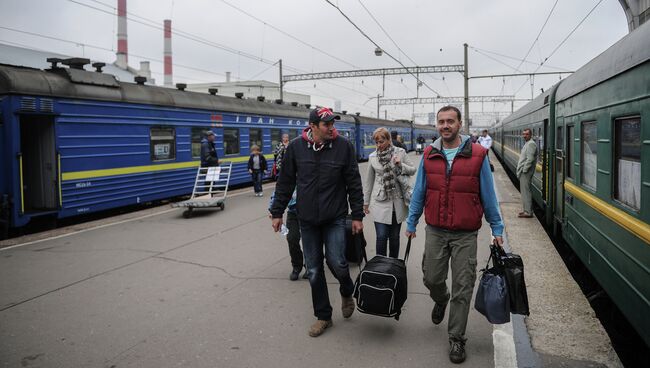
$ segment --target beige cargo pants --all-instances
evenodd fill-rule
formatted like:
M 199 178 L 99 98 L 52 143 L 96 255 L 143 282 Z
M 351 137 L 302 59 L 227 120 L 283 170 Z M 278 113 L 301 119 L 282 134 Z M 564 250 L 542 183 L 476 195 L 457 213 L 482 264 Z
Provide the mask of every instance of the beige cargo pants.
M 424 275 L 424 284 L 429 289 L 431 298 L 437 303 L 444 304 L 449 303 L 448 333 L 450 338 L 464 340 L 471 300 L 476 279 L 477 253 L 477 231 L 449 231 L 426 225 L 425 250 L 422 263 Z M 446 283 L 450 263 L 451 265 L 452 288 L 450 293 Z

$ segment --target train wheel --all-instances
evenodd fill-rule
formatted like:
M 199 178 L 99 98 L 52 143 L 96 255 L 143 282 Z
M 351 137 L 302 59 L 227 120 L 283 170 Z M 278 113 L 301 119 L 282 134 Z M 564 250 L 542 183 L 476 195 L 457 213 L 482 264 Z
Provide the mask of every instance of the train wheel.
M 222 201 L 219 205 L 220 209 L 223 211 L 225 208 L 225 203 L 223 202 Z

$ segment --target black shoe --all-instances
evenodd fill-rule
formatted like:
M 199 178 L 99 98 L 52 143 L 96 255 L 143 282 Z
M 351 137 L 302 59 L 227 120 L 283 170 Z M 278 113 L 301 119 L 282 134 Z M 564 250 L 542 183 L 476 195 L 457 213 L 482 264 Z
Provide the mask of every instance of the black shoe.
M 298 280 L 300 271 L 300 269 L 296 269 L 294 268 L 291 273 L 289 278 L 290 278 L 291 281 L 295 281 Z
M 306 268 L 305 271 L 303 275 L 302 274 L 302 279 L 309 279 L 309 272 Z
M 437 325 L 441 323 L 444 318 L 446 308 L 447 304 L 443 304 L 435 303 L 434 307 L 431 314 L 431 318 L 433 323 Z
M 449 358 L 452 363 L 459 364 L 466 360 L 466 354 L 464 346 L 465 346 L 465 342 L 459 340 L 451 339 L 449 340 L 450 346 Z

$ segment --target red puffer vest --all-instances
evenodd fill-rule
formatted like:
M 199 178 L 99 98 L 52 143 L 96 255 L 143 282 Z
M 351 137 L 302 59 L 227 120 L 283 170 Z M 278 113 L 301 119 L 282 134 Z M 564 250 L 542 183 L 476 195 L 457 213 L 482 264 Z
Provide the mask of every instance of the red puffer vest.
M 453 161 L 450 173 L 447 176 L 447 161 L 443 152 L 432 146 L 427 147 L 423 156 L 425 160 L 424 165 L 426 176 L 425 218 L 426 223 L 432 226 L 449 230 L 476 231 L 482 226 L 483 209 L 480 198 L 480 172 L 487 150 L 478 144 L 466 142 Z

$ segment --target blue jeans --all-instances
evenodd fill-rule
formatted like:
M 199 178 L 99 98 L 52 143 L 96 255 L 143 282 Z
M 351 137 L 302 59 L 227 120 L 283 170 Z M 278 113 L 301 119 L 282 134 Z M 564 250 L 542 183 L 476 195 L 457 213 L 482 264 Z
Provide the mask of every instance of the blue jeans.
M 392 214 L 392 222 L 390 225 L 377 222 L 374 222 L 376 230 L 376 254 L 382 255 L 386 255 L 387 242 L 390 241 L 389 257 L 395 258 L 399 258 L 399 250 L 400 246 L 399 242 L 401 223 L 397 223 L 395 210 Z
M 330 304 L 328 290 L 325 277 L 323 261 L 325 259 L 330 270 L 340 283 L 340 294 L 344 297 L 350 297 L 353 293 L 354 285 L 350 276 L 348 264 L 345 255 L 345 227 L 346 219 L 343 217 L 321 225 L 314 225 L 300 221 L 300 227 L 303 245 L 303 250 L 311 288 L 314 314 L 319 320 L 330 320 L 332 316 L 332 308 Z M 325 250 L 323 253 L 323 245 Z
M 259 193 L 263 192 L 262 185 L 262 183 L 263 171 L 258 169 L 253 169 L 252 178 L 253 183 L 254 187 L 254 191 L 255 193 Z

